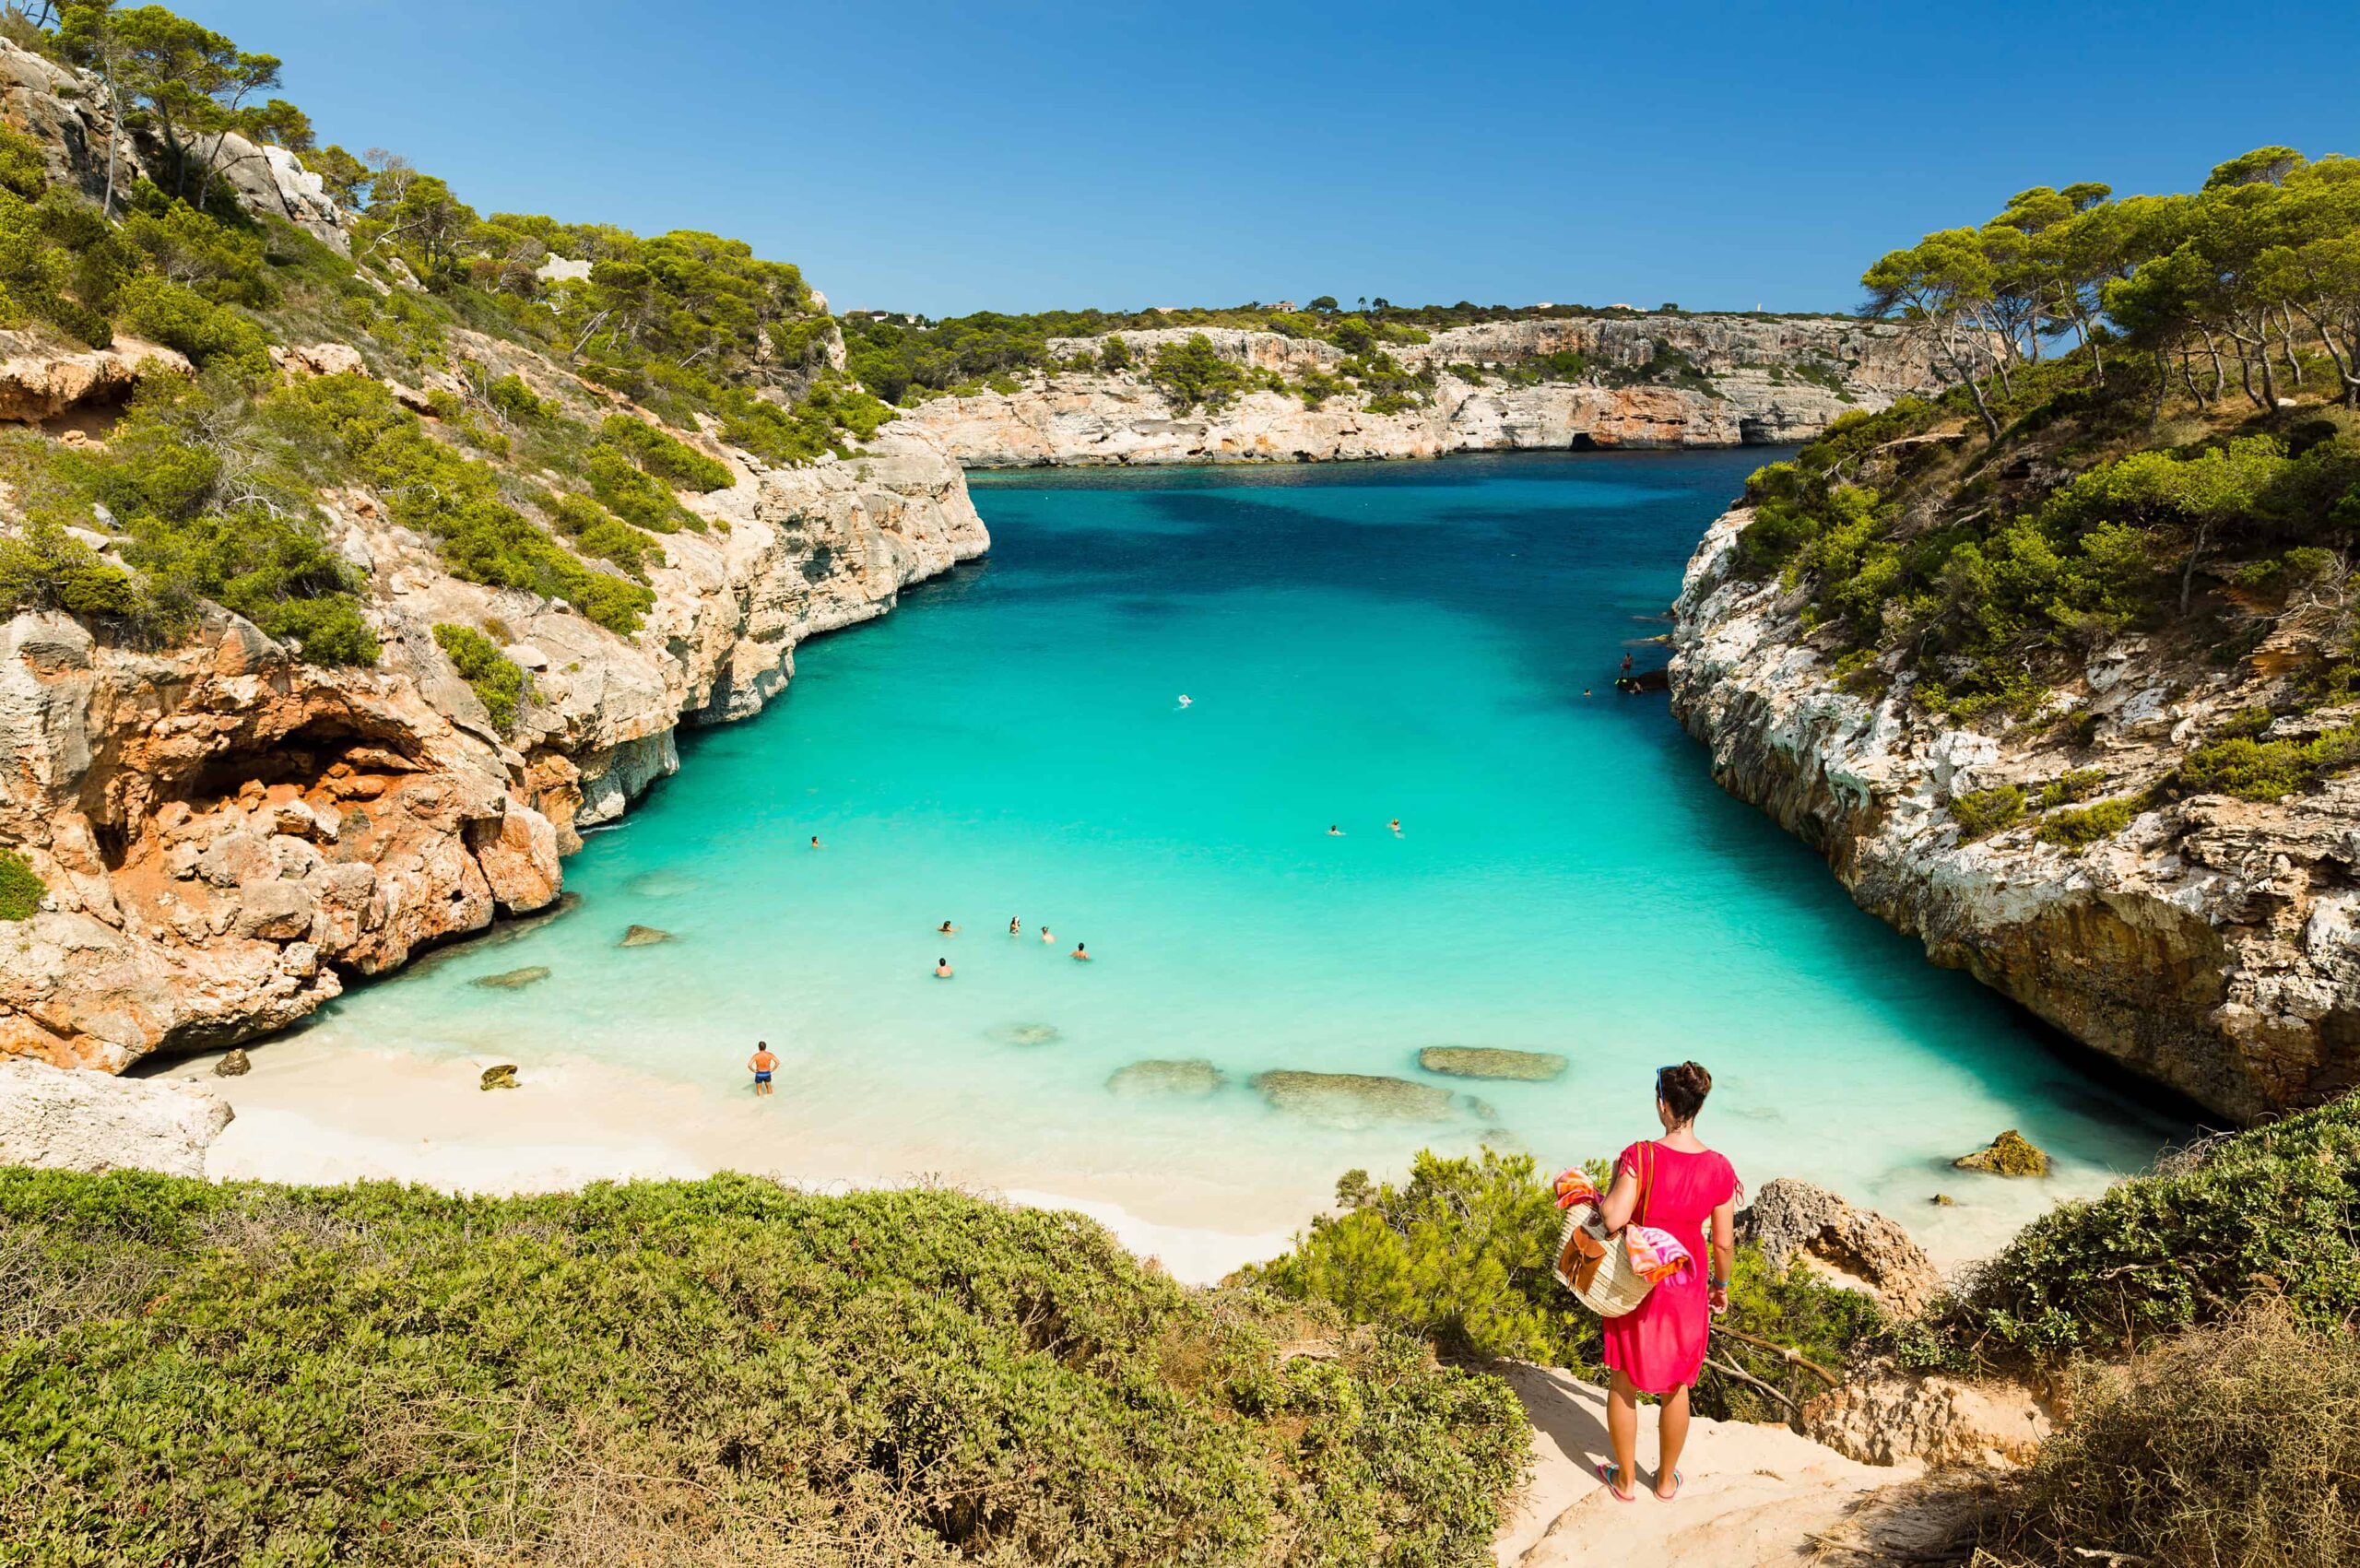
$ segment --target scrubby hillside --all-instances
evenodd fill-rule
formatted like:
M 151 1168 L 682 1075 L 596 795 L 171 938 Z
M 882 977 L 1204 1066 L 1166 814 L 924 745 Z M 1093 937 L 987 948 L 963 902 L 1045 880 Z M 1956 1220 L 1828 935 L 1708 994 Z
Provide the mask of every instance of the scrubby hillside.
M 21 422 L 0 445 L 0 730 L 23 763 L 0 790 L 0 1050 L 115 1069 L 148 1051 L 219 1043 L 286 1025 L 339 992 L 345 976 L 393 969 L 423 946 L 557 899 L 560 855 L 673 765 L 676 725 L 744 717 L 781 688 L 798 639 L 886 609 L 901 587 L 986 547 L 955 464 L 844 377 L 837 324 L 796 269 L 708 232 L 655 235 L 473 208 L 398 156 L 315 147 L 301 110 L 273 97 L 278 64 L 164 10 L 65 4 L 46 29 L 15 18 L 0 62 L 0 416 Z
M 1250 1292 L 1192 1292 L 1136 1262 L 1088 1220 L 926 1191 L 813 1198 L 746 1177 L 599 1188 L 560 1197 L 467 1200 L 379 1185 L 316 1190 L 0 1170 L 0 1449 L 18 1480 L 0 1499 L 0 1536 L 24 1562 L 265 1562 L 577 1563 L 1260 1562 L 1436 1565 L 1485 1562 L 1501 1500 L 1523 1466 L 1527 1433 L 1514 1397 L 1493 1378 L 1442 1368 L 1412 1342 L 1355 1331 Z
M 2360 961 L 2354 830 L 2360 827 L 2360 605 L 2354 593 L 2360 490 L 2360 162 L 2272 148 L 2222 166 L 2200 194 L 2113 201 L 2097 186 L 2026 193 L 1986 230 L 1952 231 L 1884 259 L 1864 281 L 1943 359 L 1953 390 L 1841 421 L 1791 462 L 1763 469 L 1692 561 L 1675 633 L 1674 708 L 1713 751 L 1717 776 L 1823 849 L 1859 902 L 2091 1045 L 2218 1110 L 2239 1116 L 2317 1102 L 2360 1082 Z M 2043 335 L 2064 327 L 2089 340 L 2061 360 L 2035 357 Z

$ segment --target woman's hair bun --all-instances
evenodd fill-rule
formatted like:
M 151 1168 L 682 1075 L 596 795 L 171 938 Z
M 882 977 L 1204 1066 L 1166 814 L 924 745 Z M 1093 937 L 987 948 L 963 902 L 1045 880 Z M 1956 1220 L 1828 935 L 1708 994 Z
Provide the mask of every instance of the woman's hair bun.
M 1657 1091 L 1678 1122 L 1692 1121 L 1701 1109 L 1712 1087 L 1712 1076 L 1702 1065 L 1692 1060 L 1664 1068 L 1658 1076 Z

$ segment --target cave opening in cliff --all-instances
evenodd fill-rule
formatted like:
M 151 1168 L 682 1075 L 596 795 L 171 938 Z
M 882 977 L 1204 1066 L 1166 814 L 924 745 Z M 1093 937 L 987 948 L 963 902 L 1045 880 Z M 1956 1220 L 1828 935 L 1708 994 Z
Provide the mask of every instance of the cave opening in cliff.
M 1588 432 L 1577 431 L 1572 435 L 1568 443 L 1568 450 L 1578 452 L 1589 452 L 1600 450 L 1599 445 Z
M 418 772 L 423 766 L 399 738 L 372 734 L 338 717 L 310 721 L 265 746 L 228 751 L 206 760 L 175 793 L 198 810 L 234 797 L 253 784 L 266 788 L 290 784 L 305 793 L 331 784 L 330 775 L 341 766 L 352 777 Z

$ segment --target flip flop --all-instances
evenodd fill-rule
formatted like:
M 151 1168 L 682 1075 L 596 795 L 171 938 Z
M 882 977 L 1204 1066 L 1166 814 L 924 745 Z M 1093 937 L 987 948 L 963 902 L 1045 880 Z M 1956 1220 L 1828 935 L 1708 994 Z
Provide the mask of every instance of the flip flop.
M 1668 1495 L 1658 1490 L 1654 1492 L 1658 1500 L 1669 1503 L 1676 1499 L 1684 1478 L 1676 1468 L 1671 1475 L 1672 1491 Z
M 1595 1467 L 1596 1473 L 1616 1501 L 1626 1503 L 1636 1503 L 1636 1491 L 1626 1491 L 1617 1485 L 1615 1478 L 1620 1467 L 1610 1461 L 1598 1463 Z

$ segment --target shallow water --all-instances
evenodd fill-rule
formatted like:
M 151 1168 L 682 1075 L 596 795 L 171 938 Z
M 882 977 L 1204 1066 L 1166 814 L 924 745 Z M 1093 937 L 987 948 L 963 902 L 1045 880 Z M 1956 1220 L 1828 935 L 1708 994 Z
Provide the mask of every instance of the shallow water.
M 909 595 L 891 618 L 807 646 L 788 693 L 756 720 L 690 737 L 680 773 L 567 866 L 578 909 L 512 940 L 478 944 L 336 1005 L 313 1036 L 451 1055 L 590 1058 L 745 1096 L 744 1056 L 761 1036 L 785 1058 L 772 1118 L 781 1168 L 808 1173 L 820 1149 L 858 1144 L 943 1176 L 1120 1200 L 1150 1217 L 1250 1232 L 1300 1221 L 1348 1166 L 1398 1170 L 1416 1149 L 1528 1148 L 1550 1166 L 1611 1151 L 1651 1128 L 1651 1069 L 1693 1055 L 1717 1079 L 1703 1129 L 1751 1181 L 1803 1174 L 1963 1243 L 2144 1162 L 2177 1128 L 2059 1058 L 2001 1001 L 1853 907 L 1815 855 L 1721 791 L 1658 696 L 1618 698 L 1611 680 L 1626 649 L 1650 666 L 1686 554 L 1760 453 L 1476 456 L 1431 464 L 979 478 L 993 556 Z M 1244 1080 L 1273 1067 L 1401 1076 L 1459 1096 L 1431 1119 L 1317 1121 L 1272 1109 Z M 1464 1082 L 1420 1073 L 1417 1049 L 1447 1043 L 1562 1052 L 1572 1065 L 1557 1082 Z M 2018 1185 L 1947 1170 L 1946 1161 L 2012 1126 L 2059 1158 L 2051 1182 Z M 1146 1058 L 1207 1058 L 1228 1082 L 1202 1100 L 1117 1098 L 1108 1076 Z M 513 991 L 469 982 L 532 964 L 550 977 Z M 619 949 L 634 922 L 672 932 L 669 943 Z

